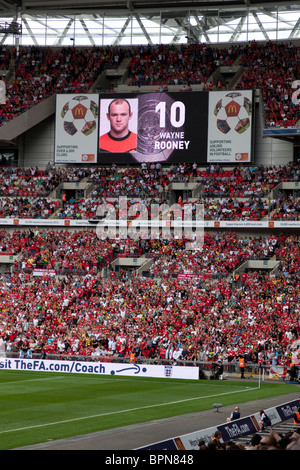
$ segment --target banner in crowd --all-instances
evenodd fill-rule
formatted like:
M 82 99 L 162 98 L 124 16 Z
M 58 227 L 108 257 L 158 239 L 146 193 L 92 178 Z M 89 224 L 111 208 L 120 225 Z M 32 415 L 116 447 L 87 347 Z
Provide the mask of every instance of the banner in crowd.
M 286 378 L 288 375 L 288 368 L 284 366 L 279 366 L 275 365 L 270 367 L 269 376 L 271 378 Z
M 48 276 L 52 277 L 56 276 L 56 270 L 54 269 L 47 269 L 49 268 L 41 269 L 35 268 L 32 273 L 34 277 L 35 276 L 48 277 Z

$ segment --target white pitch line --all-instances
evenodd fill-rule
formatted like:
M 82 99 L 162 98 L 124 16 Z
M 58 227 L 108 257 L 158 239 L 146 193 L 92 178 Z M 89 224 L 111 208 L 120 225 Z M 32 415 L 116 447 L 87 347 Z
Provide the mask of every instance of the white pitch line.
M 144 406 L 142 407 L 115 411 L 93 415 L 54 422 L 25 427 L 8 430 L 0 431 L 0 434 L 23 431 L 26 430 L 62 424 L 78 421 L 97 418 L 111 415 L 124 413 L 142 410 L 152 408 L 177 404 L 184 402 L 204 399 L 209 398 L 218 397 L 232 394 L 236 393 L 249 392 L 249 390 L 255 390 L 259 388 L 259 387 L 254 388 L 248 387 L 246 389 L 233 391 L 220 394 L 211 395 L 180 400 L 167 403 L 151 405 Z

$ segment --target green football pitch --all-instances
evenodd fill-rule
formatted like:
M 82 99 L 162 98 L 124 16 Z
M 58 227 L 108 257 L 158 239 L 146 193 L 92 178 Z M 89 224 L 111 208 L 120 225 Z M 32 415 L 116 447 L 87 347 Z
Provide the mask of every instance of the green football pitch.
M 0 396 L 1 400 L 0 423 L 0 449 L 4 450 L 118 427 L 190 413 L 213 408 L 213 403 L 220 402 L 224 406 L 297 392 L 296 386 L 282 383 L 263 383 L 232 381 L 189 380 L 165 378 L 155 378 L 95 375 L 46 373 L 18 371 L 0 371 Z

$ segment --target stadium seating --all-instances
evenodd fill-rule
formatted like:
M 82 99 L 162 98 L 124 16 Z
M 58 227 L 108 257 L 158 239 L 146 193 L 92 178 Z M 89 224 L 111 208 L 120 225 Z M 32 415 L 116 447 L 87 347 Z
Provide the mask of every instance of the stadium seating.
M 128 69 L 130 79 L 129 86 L 158 85 L 171 85 L 198 84 L 205 83 L 212 73 L 221 65 L 231 66 L 242 51 L 242 48 L 238 46 L 225 48 L 216 48 L 210 47 L 205 44 L 190 44 L 177 47 L 166 45 L 139 47 L 134 50 L 132 58 L 128 65 Z
M 43 351 L 50 354 L 84 355 L 95 359 L 124 358 L 135 352 L 137 357 L 158 360 L 169 359 L 172 363 L 174 347 L 179 345 L 181 360 L 199 361 L 199 351 L 203 350 L 207 361 L 221 360 L 230 361 L 240 353 L 248 354 L 249 361 L 256 363 L 261 360 L 265 363 L 289 364 L 290 346 L 299 333 L 297 300 L 299 285 L 296 274 L 299 269 L 299 241 L 297 236 L 242 237 L 230 231 L 206 234 L 202 252 L 192 253 L 186 250 L 184 240 L 142 240 L 120 239 L 100 240 L 92 229 L 71 231 L 36 228 L 28 230 L 15 229 L 13 233 L 1 230 L 1 255 L 9 254 L 16 257 L 13 271 L 0 276 L 1 296 L 0 306 L 2 313 L 0 331 L 10 353 L 25 354 L 29 347 L 36 355 Z M 103 269 L 119 256 L 145 256 L 154 260 L 147 276 L 130 276 L 126 269 L 119 277 L 111 270 L 109 277 L 102 278 Z M 270 259 L 274 255 L 281 263 L 276 275 L 259 271 L 243 273 L 238 282 L 234 276 L 234 269 L 247 259 Z M 48 274 L 41 277 L 35 274 L 39 270 L 47 270 Z M 50 276 L 53 271 L 61 276 Z
M 241 59 L 241 64 L 246 67 L 246 71 L 237 86 L 238 89 L 249 89 L 256 88 L 261 90 L 264 104 L 264 110 L 267 127 L 287 127 L 294 126 L 298 120 L 299 116 L 298 108 L 292 102 L 291 97 L 293 92 L 292 83 L 299 73 L 299 48 L 289 43 L 281 43 L 269 42 L 262 47 L 253 41 L 247 51 Z
M 241 353 L 246 354 L 250 362 L 289 365 L 292 342 L 299 337 L 299 283 L 297 276 L 300 261 L 298 236 L 277 233 L 252 236 L 229 230 L 213 230 L 206 232 L 201 251 L 188 251 L 185 239 L 145 237 L 100 239 L 92 225 L 70 227 L 67 223 L 71 220 L 87 222 L 97 216 L 97 206 L 107 200 L 114 206 L 118 217 L 118 197 L 128 195 L 128 208 L 140 200 L 148 210 L 154 202 L 170 201 L 170 186 L 175 182 L 197 183 L 197 197 L 180 199 L 181 206 L 203 204 L 205 221 L 294 221 L 299 219 L 299 201 L 295 196 L 274 197 L 273 193 L 280 184 L 299 181 L 299 164 L 222 167 L 218 164 L 195 168 L 183 162 L 166 167 L 151 163 L 137 167 L 61 168 L 19 168 L 7 166 L 0 168 L 0 219 L 42 219 L 54 225 L 2 228 L 0 238 L 0 260 L 8 256 L 14 259 L 10 269 L 0 274 L 0 332 L 8 354 L 25 355 L 29 347 L 37 356 L 43 352 L 50 355 L 86 356 L 94 360 L 124 358 L 134 354 L 138 358 L 177 363 L 179 347 L 181 360 L 232 361 Z M 206 83 L 211 74 L 221 65 L 231 65 L 236 62 L 246 67 L 236 89 L 260 88 L 265 105 L 265 118 L 269 126 L 292 126 L 298 119 L 296 110 L 277 97 L 277 89 L 290 97 L 291 85 L 285 72 L 291 68 L 298 73 L 299 54 L 296 46 L 267 44 L 258 47 L 254 41 L 245 46 L 214 48 L 201 44 L 178 47 L 168 46 L 151 46 L 129 50 L 120 48 L 61 49 L 21 48 L 15 64 L 15 76 L 7 88 L 7 106 L 2 108 L 0 120 L 3 124 L 55 92 L 70 93 L 86 92 L 105 68 L 117 67 L 125 56 L 129 59 L 130 86 L 150 85 L 161 86 Z M 141 276 L 136 270 L 123 268 L 118 273 L 111 264 L 122 257 L 147 259 L 151 262 Z M 60 193 L 62 183 L 79 183 L 83 181 L 90 185 L 90 192 L 81 196 L 72 195 L 63 204 Z M 277 270 L 245 270 L 237 277 L 237 271 L 247 260 L 278 260 Z M 10 53 L 2 49 L 0 68 L 8 68 L 11 58 Z M 173 193 L 173 203 L 180 202 Z
M 243 66 L 245 71 L 236 85 L 236 90 L 251 89 L 261 89 L 264 108 L 265 127 L 293 127 L 299 118 L 299 112 L 290 99 L 293 91 L 292 82 L 299 73 L 299 60 L 298 47 L 291 44 L 279 44 L 271 41 L 261 44 L 252 41 L 246 45 L 231 45 L 218 48 L 204 44 L 144 46 L 135 48 L 109 47 L 78 48 L 68 47 L 57 48 L 27 47 L 20 48 L 19 55 L 15 58 L 10 50 L 5 47 L 1 48 L 0 70 L 12 68 L 12 77 L 6 85 L 7 91 L 7 101 L 5 106 L 1 106 L 0 115 L 0 124 L 7 122 L 57 92 L 68 93 L 87 92 L 105 69 L 118 67 L 124 58 L 128 59 L 128 88 L 135 89 L 141 86 L 154 85 L 159 89 L 172 85 L 182 85 L 182 89 L 192 90 L 192 85 L 202 84 L 206 90 L 214 83 L 214 89 L 223 89 L 224 85 L 219 84 L 214 74 L 220 66 L 231 66 L 235 64 Z
M 153 164 L 144 167 L 127 168 L 123 167 L 115 168 L 54 168 L 42 170 L 35 168 L 26 169 L 11 167 L 0 167 L 0 194 L 2 198 L 0 205 L 2 217 L 44 218 L 67 219 L 89 219 L 96 216 L 98 205 L 107 200 L 115 207 L 118 216 L 118 197 L 128 196 L 128 208 L 138 202 L 142 202 L 150 213 L 151 204 L 166 201 L 169 185 L 176 182 L 195 182 L 201 185 L 196 197 L 182 202 L 182 208 L 187 204 L 204 204 L 204 220 L 296 220 L 298 203 L 290 197 L 285 200 L 275 201 L 270 192 L 282 182 L 294 182 L 299 180 L 299 164 L 274 167 L 237 167 L 231 170 L 215 166 L 193 172 L 190 165 L 175 165 L 162 169 Z M 64 182 L 72 183 L 83 181 L 93 184 L 89 197 L 70 197 L 63 207 L 60 198 L 48 197 Z M 44 211 L 38 215 L 39 210 Z
M 18 55 L 14 57 L 7 52 L 3 59 L 2 67 L 13 68 L 12 77 L 6 85 L 6 104 L 0 107 L 0 124 L 7 122 L 55 93 L 83 93 L 89 90 L 102 71 L 108 67 L 112 69 L 117 67 L 123 58 L 129 51 L 125 48 L 115 47 L 73 48 L 75 47 L 49 48 L 34 46 L 20 47 Z M 9 64 L 10 58 L 15 59 Z

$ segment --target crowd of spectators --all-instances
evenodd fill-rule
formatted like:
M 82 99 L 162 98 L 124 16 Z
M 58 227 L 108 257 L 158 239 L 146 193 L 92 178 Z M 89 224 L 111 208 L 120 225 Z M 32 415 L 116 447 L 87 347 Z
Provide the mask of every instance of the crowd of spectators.
M 45 170 L 40 170 L 36 168 L 25 169 L 23 168 L 9 168 L 1 168 L 0 173 L 0 192 L 1 196 L 24 196 L 22 195 L 31 196 L 43 196 L 49 193 L 56 185 L 56 177 L 52 181 L 51 175 L 47 174 Z
M 297 272 L 300 266 L 299 236 L 285 235 L 249 237 L 230 232 L 206 233 L 200 250 L 189 251 L 185 237 L 173 237 L 100 238 L 94 228 L 73 230 L 35 227 L 36 229 L 7 231 L 3 229 L 0 233 L 0 255 L 14 255 L 13 270 L 0 277 L 1 335 L 7 350 L 22 354 L 29 348 L 35 352 L 88 355 L 93 359 L 130 356 L 149 357 L 157 361 L 187 359 L 191 361 L 210 360 L 232 361 L 242 352 L 249 357 L 249 361 L 282 364 L 289 364 L 292 342 L 299 337 L 300 316 Z M 141 179 L 154 184 L 185 179 L 201 182 L 204 186 L 210 179 L 230 185 L 230 181 L 242 187 L 246 180 L 276 185 L 280 181 L 298 180 L 298 164 L 276 167 L 238 167 L 230 171 L 212 165 L 203 170 L 187 165 L 174 165 L 165 169 L 156 164 L 146 164 L 139 168 L 107 168 L 73 169 L 48 167 L 44 170 L 7 168 L 1 170 L 0 176 L 2 191 L 7 186 L 14 195 L 16 183 L 33 190 L 38 183 L 46 194 L 62 181 L 85 181 L 97 183 L 108 180 L 110 185 L 126 182 L 125 188 L 133 178 L 134 185 Z M 13 217 L 21 215 L 50 216 L 56 210 L 57 217 L 90 218 L 94 213 L 98 203 L 105 200 L 102 192 L 87 199 L 69 200 L 59 209 L 49 197 L 19 198 L 18 203 L 9 195 L 1 198 L 0 213 L 3 217 Z M 225 217 L 223 210 L 240 210 L 242 218 L 247 210 L 261 213 L 266 209 L 259 197 L 253 197 L 243 201 L 243 206 L 234 198 L 223 197 L 216 202 L 202 196 L 209 216 Z M 141 278 L 124 269 L 122 276 L 117 275 L 109 263 L 121 256 L 142 257 L 154 261 Z M 254 272 L 243 273 L 239 280 L 234 276 L 235 270 L 243 261 L 251 259 L 267 259 L 274 257 L 281 262 L 276 273 Z M 148 209 L 155 198 L 143 200 Z M 44 277 L 37 276 L 37 270 L 48 271 Z M 128 207 L 135 202 L 135 198 L 128 198 Z M 279 198 L 277 205 L 284 204 L 283 199 Z M 118 201 L 112 201 L 118 211 Z
M 216 199 L 209 199 L 211 200 L 204 199 L 204 216 L 205 220 L 261 220 L 269 216 L 272 211 L 275 207 L 275 203 L 273 201 L 263 200 L 260 198 L 252 198 L 245 200 L 239 200 L 235 198 L 221 198 L 220 200 Z
M 0 114 L 0 124 L 4 124 L 55 93 L 87 93 L 102 71 L 108 68 L 116 68 L 128 53 L 127 49 L 116 46 L 112 47 L 70 47 L 52 48 L 36 46 L 21 46 L 12 65 L 13 73 L 13 79 L 6 86 L 6 105 L 1 105 Z M 6 68 L 9 56 L 7 50 L 3 59 Z
M 189 241 L 188 237 L 176 238 L 172 235 L 137 237 L 123 237 L 107 238 L 99 236 L 96 230 L 90 229 L 71 231 L 66 229 L 62 230 L 42 229 L 37 227 L 28 231 L 16 230 L 11 234 L 5 230 L 1 231 L 1 237 L 0 254 L 9 253 L 19 258 L 15 265 L 15 269 L 25 269 L 29 272 L 34 268 L 56 269 L 59 273 L 64 266 L 74 269 L 84 260 L 88 267 L 86 272 L 93 270 L 97 273 L 103 266 L 104 261 L 108 262 L 121 253 L 136 256 L 146 255 L 153 258 L 154 262 L 149 273 L 159 277 L 191 273 L 198 275 L 207 273 L 227 275 L 244 260 L 248 259 L 267 258 L 274 253 L 273 239 L 240 237 L 230 232 L 213 235 L 205 233 L 200 252 L 191 252 L 187 249 Z
M 25 197 L 33 197 L 46 196 L 61 183 L 66 182 L 78 182 L 87 175 L 86 170 L 79 168 L 53 168 L 50 164 L 44 169 L 40 169 L 36 167 L 25 168 L 21 167 L 4 167 L 0 168 L 0 195 L 10 197 L 16 196 Z
M 288 127 L 297 125 L 299 118 L 298 107 L 292 102 L 292 95 L 295 91 L 292 87 L 292 83 L 298 79 L 300 70 L 299 62 L 300 58 L 298 47 L 291 43 L 281 43 L 270 41 L 262 44 L 251 40 L 248 44 L 236 46 L 230 45 L 224 48 L 214 48 L 205 44 L 194 44 L 182 45 L 178 47 L 171 45 L 152 46 L 137 48 L 128 68 L 131 79 L 130 85 L 134 86 L 149 85 L 166 86 L 176 84 L 183 85 L 204 84 L 204 89 L 208 89 L 206 83 L 220 65 L 232 65 L 236 59 L 246 69 L 236 85 L 237 90 L 254 89 L 261 89 L 264 106 L 264 116 L 267 127 Z
M 3 45 L 0 49 L 0 75 L 2 70 L 3 72 L 7 73 L 10 68 L 11 62 L 11 60 L 14 56 L 14 50 L 7 47 L 8 46 Z
M 229 170 L 218 165 L 211 165 L 205 170 L 197 171 L 197 181 L 202 183 L 202 188 L 199 194 L 203 197 L 222 197 L 226 196 L 238 198 L 243 197 L 265 197 L 278 183 L 288 181 L 298 181 L 299 175 L 299 165 L 291 163 L 290 165 L 280 166 L 236 167 Z
M 300 261 L 298 237 L 240 238 L 234 233 L 206 236 L 203 259 L 194 252 L 193 256 L 185 249 L 183 240 L 164 241 L 160 239 L 133 240 L 123 239 L 100 240 L 92 229 L 85 231 L 37 229 L 28 231 L 16 230 L 11 234 L 3 230 L 1 234 L 1 254 L 19 255 L 11 273 L 0 276 L 0 334 L 8 352 L 24 354 L 29 349 L 34 353 L 84 355 L 96 359 L 121 358 L 133 354 L 141 358 L 149 358 L 159 361 L 167 359 L 177 364 L 179 360 L 200 361 L 234 361 L 243 352 L 249 362 L 288 365 L 290 360 L 292 342 L 299 337 L 300 316 L 299 307 L 299 282 L 297 276 Z M 101 272 L 117 255 L 153 256 L 155 275 L 149 277 L 131 276 L 116 276 L 112 270 L 105 279 Z M 260 257 L 276 253 L 284 262 L 277 275 L 254 272 L 245 273 L 238 282 L 233 275 L 235 263 L 251 256 Z M 34 269 L 52 269 L 61 276 L 34 276 Z M 219 276 L 205 276 L 204 259 L 207 255 L 207 266 Z M 290 256 L 294 261 L 294 269 L 290 269 Z
M 136 217 L 139 215 L 137 204 L 143 204 L 150 217 L 152 204 L 181 204 L 183 211 L 187 204 L 191 205 L 194 219 L 197 205 L 203 204 L 205 220 L 261 220 L 265 218 L 275 220 L 298 220 L 298 200 L 292 195 L 284 197 L 281 191 L 276 200 L 270 192 L 280 183 L 290 181 L 299 181 L 299 165 L 293 163 L 283 166 L 236 167 L 228 169 L 213 164 L 205 168 L 199 168 L 194 164 L 174 164 L 164 168 L 159 164 L 152 163 L 130 168 L 117 166 L 92 168 L 62 168 L 49 165 L 44 169 L 32 168 L 0 167 L 0 217 L 75 219 L 89 219 L 96 216 L 99 205 L 108 202 L 113 205 L 117 218 L 119 214 L 119 197 L 127 196 L 127 209 L 136 204 Z M 92 185 L 88 196 L 78 197 L 70 195 L 63 205 L 58 191 L 51 200 L 50 193 L 65 182 L 80 182 L 80 180 Z M 195 183 L 199 185 L 196 198 L 185 200 L 181 198 L 170 200 L 170 190 L 172 183 Z
M 269 248 L 270 244 L 269 240 L 244 237 L 237 237 L 236 233 L 227 232 L 212 235 L 205 232 L 203 243 L 200 250 L 186 252 L 184 240 L 168 240 L 164 242 L 157 240 L 150 241 L 150 252 L 156 256 L 153 264 L 150 269 L 150 273 L 158 277 L 176 274 L 192 274 L 209 278 L 218 275 L 226 276 L 228 273 L 232 273 L 237 266 L 243 261 L 249 259 L 264 258 L 268 258 L 270 254 Z
M 79 275 L 92 274 L 96 274 L 119 254 L 140 254 L 139 245 L 133 240 L 128 239 L 126 243 L 115 239 L 107 240 L 102 240 L 93 229 L 88 229 L 77 231 L 70 231 L 66 229 L 57 231 L 48 229 L 44 230 L 37 228 L 27 231 L 14 231 L 12 234 L 2 231 L 2 244 L 0 247 L 0 253 L 4 254 L 9 253 L 17 257 L 14 266 L 15 270 L 22 270 L 26 272 L 32 273 L 34 269 L 41 269 L 54 270 L 56 274 L 75 274 Z
M 214 438 L 206 444 L 204 440 L 199 441 L 199 450 L 202 451 L 231 451 L 236 450 L 249 451 L 268 451 L 273 450 L 279 451 L 300 450 L 300 434 L 299 429 L 295 428 L 286 432 L 282 431 L 277 432 L 277 431 L 273 429 L 268 430 L 264 435 L 256 433 L 250 436 L 248 444 L 236 441 L 221 442 L 221 432 L 216 432 Z
M 294 197 L 293 195 L 289 195 L 285 200 L 279 201 L 276 208 L 271 216 L 272 220 L 292 221 L 296 221 L 300 219 L 300 201 L 298 197 Z
M 185 281 L 165 276 L 162 280 L 140 278 L 126 279 L 110 278 L 103 284 L 97 276 L 67 276 L 63 278 L 51 277 L 34 278 L 22 271 L 1 277 L 1 297 L 0 302 L 1 314 L 0 333 L 8 352 L 25 352 L 29 347 L 34 354 L 43 351 L 48 354 L 84 355 L 94 359 L 122 358 L 134 354 L 141 359 L 149 358 L 159 361 L 166 359 L 176 364 L 180 360 L 212 362 L 218 359 L 224 362 L 234 363 L 240 354 L 246 355 L 248 362 L 270 364 L 289 365 L 291 358 L 291 343 L 299 336 L 298 282 L 296 276 L 274 278 L 260 273 L 250 273 L 241 287 L 233 287 L 232 283 L 224 279 L 220 282 L 192 279 Z M 286 303 L 281 293 L 287 286 Z
M 158 168 L 155 164 L 144 167 L 128 168 L 118 168 L 114 166 L 109 169 L 99 169 L 92 170 L 88 180 L 94 183 L 94 189 L 92 193 L 92 197 L 116 197 L 129 195 L 138 197 L 145 196 L 149 197 L 158 195 L 173 180 L 169 175 L 168 169 L 164 172 L 159 164 Z
M 168 202 L 160 196 L 149 199 L 141 198 L 134 198 L 132 195 L 127 201 L 127 219 L 130 220 L 139 217 L 150 220 L 153 206 L 159 204 L 161 209 L 159 213 L 160 220 L 164 217 L 168 217 L 173 221 L 176 217 L 176 212 L 180 218 L 190 213 L 193 220 L 202 215 L 197 213 L 197 207 L 203 207 L 204 220 L 213 220 L 217 221 L 224 220 L 262 220 L 270 217 L 271 212 L 277 207 L 273 200 L 263 200 L 259 198 L 245 199 L 240 200 L 233 198 L 227 198 L 199 199 L 180 203 L 180 213 L 178 202 L 170 206 L 170 212 L 163 211 L 163 204 Z M 90 198 L 70 198 L 62 207 L 56 200 L 56 212 L 52 217 L 55 219 L 97 219 L 97 212 L 99 207 L 103 204 L 109 203 L 113 207 L 116 218 L 119 219 L 120 209 L 119 199 L 92 197 Z M 275 214 L 272 214 L 272 220 L 275 220 Z M 286 217 L 287 220 L 292 220 L 292 217 Z
M 292 235 L 287 238 L 288 242 L 283 245 L 279 245 L 274 253 L 277 259 L 279 259 L 281 262 L 279 269 L 285 274 L 291 273 L 292 274 L 296 274 L 298 269 L 300 257 L 299 244 L 300 239 L 298 235 Z
M 165 45 L 152 45 L 127 48 L 117 46 L 84 48 L 76 47 L 49 48 L 34 46 L 21 47 L 16 55 L 4 45 L 0 51 L 0 69 L 7 69 L 13 64 L 14 79 L 6 85 L 7 103 L 1 106 L 0 115 L 0 124 L 8 121 L 55 93 L 76 93 L 87 92 L 104 69 L 117 67 L 125 57 L 129 58 L 128 71 L 131 86 L 152 85 L 165 86 L 177 84 L 189 87 L 194 84 L 203 84 L 207 90 L 206 83 L 219 66 L 232 66 L 236 59 L 246 70 L 235 87 L 239 90 L 248 89 L 261 89 L 264 104 L 265 122 L 268 127 L 285 127 L 297 125 L 299 111 L 292 101 L 292 82 L 298 79 L 299 68 L 299 58 L 298 47 L 291 43 L 279 43 L 270 41 L 263 44 L 252 41 L 244 45 L 231 45 L 224 47 L 213 47 L 204 43 L 199 44 Z
M 292 87 L 292 83 L 299 78 L 300 66 L 300 61 L 299 48 L 295 45 L 291 43 L 285 43 L 269 42 L 263 45 L 257 43 L 253 41 L 250 42 L 244 55 L 240 58 L 240 62 L 246 69 L 237 85 L 237 89 L 260 89 L 262 93 L 262 97 L 264 104 L 265 121 L 268 127 L 287 127 L 296 125 L 299 118 L 299 112 L 298 107 L 292 102 L 292 95 L 295 91 Z
M 51 198 L 33 197 L 20 197 L 16 198 L 8 197 L 0 197 L 0 218 L 28 219 L 46 219 L 53 216 L 53 215 L 61 205 L 60 201 Z
M 231 66 L 237 57 L 242 53 L 243 47 L 230 45 L 230 47 L 220 48 L 213 47 L 203 44 L 173 45 L 162 45 L 152 46 L 152 45 L 137 47 L 133 52 L 132 58 L 128 65 L 128 70 L 130 79 L 130 85 L 134 86 L 151 85 L 180 85 L 205 84 L 213 72 L 220 66 Z

